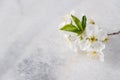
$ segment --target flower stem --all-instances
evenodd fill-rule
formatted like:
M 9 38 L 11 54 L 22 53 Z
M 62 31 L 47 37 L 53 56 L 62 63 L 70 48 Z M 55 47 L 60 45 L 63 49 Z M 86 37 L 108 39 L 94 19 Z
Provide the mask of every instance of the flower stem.
M 109 33 L 108 36 L 117 35 L 119 35 L 120 33 L 120 31 L 116 31 L 118 32 Z

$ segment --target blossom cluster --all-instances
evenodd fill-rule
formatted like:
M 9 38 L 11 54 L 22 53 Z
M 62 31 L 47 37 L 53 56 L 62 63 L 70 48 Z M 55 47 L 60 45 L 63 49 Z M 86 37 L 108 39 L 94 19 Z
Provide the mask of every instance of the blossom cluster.
M 99 59 L 100 61 L 104 61 L 104 55 L 103 51 L 105 48 L 105 42 L 109 41 L 108 40 L 108 36 L 106 32 L 102 30 L 99 26 L 95 24 L 94 20 L 91 19 L 88 23 L 88 21 L 86 21 L 86 25 L 85 29 L 81 32 L 83 33 L 78 34 L 74 33 L 71 31 L 70 32 L 70 28 L 68 31 L 65 27 L 64 29 L 64 33 L 66 34 L 64 34 L 67 39 L 71 45 L 74 50 L 79 53 L 79 49 L 80 51 L 84 51 L 87 55 L 88 56 L 91 58 L 95 59 Z M 73 13 L 70 13 L 70 14 L 65 17 L 65 22 L 62 23 L 63 26 L 68 24 L 68 23 L 72 22 L 71 14 L 73 15 Z M 74 22 L 73 25 L 76 25 Z

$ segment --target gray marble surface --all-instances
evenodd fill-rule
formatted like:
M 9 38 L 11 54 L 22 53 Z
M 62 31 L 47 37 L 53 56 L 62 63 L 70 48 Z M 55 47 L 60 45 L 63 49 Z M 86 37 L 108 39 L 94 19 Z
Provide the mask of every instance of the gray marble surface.
M 83 13 L 90 17 L 91 16 L 95 19 L 97 24 L 108 32 L 108 33 L 120 30 L 120 4 L 119 6 L 120 1 L 118 0 L 0 0 L 0 80 L 120 80 L 120 35 L 111 37 L 109 42 L 107 44 L 105 52 L 104 50 L 105 56 L 105 62 L 101 62 L 89 59 L 85 56 L 79 53 L 79 54 L 75 53 L 70 49 L 69 49 L 67 44 L 65 40 L 58 29 L 60 29 L 58 25 L 62 22 L 62 18 L 64 14 L 68 13 L 72 10 L 77 10 L 75 11 L 79 14 L 83 14 Z

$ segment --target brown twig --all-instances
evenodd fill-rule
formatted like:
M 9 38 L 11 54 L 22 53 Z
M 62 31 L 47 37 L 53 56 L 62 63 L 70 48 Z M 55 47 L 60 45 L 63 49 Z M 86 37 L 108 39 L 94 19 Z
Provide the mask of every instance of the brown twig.
M 108 36 L 117 35 L 119 35 L 120 33 L 120 31 L 117 32 L 109 33 Z

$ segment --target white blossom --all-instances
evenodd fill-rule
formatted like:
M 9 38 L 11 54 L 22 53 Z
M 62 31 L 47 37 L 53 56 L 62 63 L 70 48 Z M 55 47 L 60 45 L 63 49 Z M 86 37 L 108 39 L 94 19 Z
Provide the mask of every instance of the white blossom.
M 74 50 L 76 53 L 79 48 L 81 51 L 85 51 L 89 57 L 95 59 L 99 59 L 100 61 L 104 61 L 104 55 L 102 51 L 103 51 L 104 48 L 105 50 L 105 43 L 103 41 L 106 37 L 107 39 L 107 34 L 101 29 L 96 25 L 89 24 L 89 26 L 88 24 L 84 33 L 80 35 L 79 36 L 74 34 L 74 33 L 69 32 L 66 34 L 65 34 L 70 44 L 72 49 L 74 49 Z M 81 39 L 79 38 L 82 37 Z
M 93 20 L 91 24 L 89 23 L 87 23 L 86 28 L 83 33 L 79 35 L 71 32 L 65 32 L 65 38 L 66 36 L 68 43 L 69 41 L 70 47 L 70 48 L 74 49 L 75 52 L 79 52 L 77 51 L 80 50 L 86 52 L 89 57 L 95 59 L 99 59 L 100 61 L 104 61 L 104 55 L 103 51 L 105 48 L 105 44 L 104 42 L 108 40 L 108 36 L 107 33 L 97 26 L 95 23 L 93 25 Z M 66 25 L 64 24 L 70 23 L 71 19 L 71 14 L 74 14 L 74 11 L 69 14 L 65 16 L 65 20 L 63 24 Z

